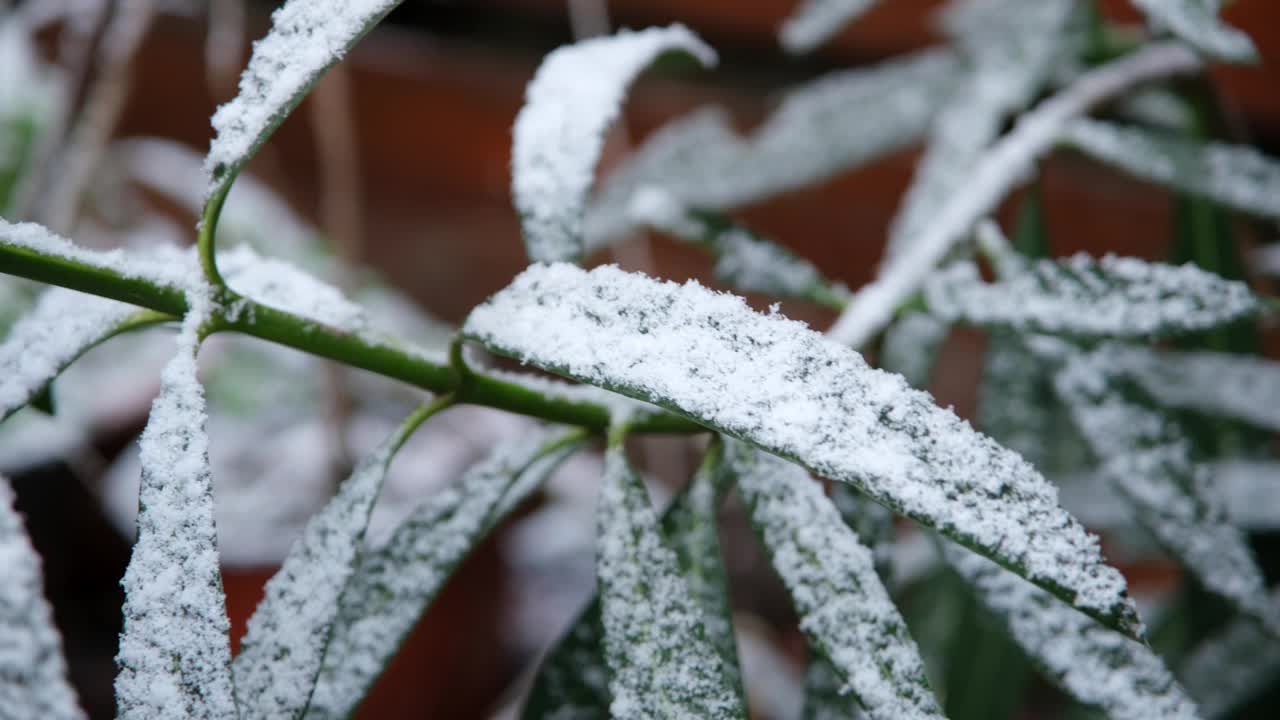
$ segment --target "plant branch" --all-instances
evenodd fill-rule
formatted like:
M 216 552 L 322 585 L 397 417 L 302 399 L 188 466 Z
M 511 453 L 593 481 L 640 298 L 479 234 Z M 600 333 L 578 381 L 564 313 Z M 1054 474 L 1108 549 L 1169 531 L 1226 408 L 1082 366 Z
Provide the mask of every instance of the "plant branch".
M 197 237 L 197 248 L 201 269 L 207 281 L 216 287 L 225 289 L 227 285 L 221 275 L 216 263 L 216 231 L 221 211 L 234 180 L 234 173 L 239 171 L 232 170 L 233 176 L 218 184 L 206 201 Z

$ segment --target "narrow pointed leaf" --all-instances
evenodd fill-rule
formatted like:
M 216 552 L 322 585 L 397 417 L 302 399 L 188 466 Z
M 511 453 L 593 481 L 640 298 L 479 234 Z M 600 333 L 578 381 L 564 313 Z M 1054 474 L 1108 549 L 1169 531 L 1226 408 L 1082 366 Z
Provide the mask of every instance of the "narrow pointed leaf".
M 48 718 L 52 720 L 73 720 L 86 717 L 67 678 L 67 665 L 63 655 L 61 637 L 53 622 L 52 608 L 45 599 L 40 559 L 27 536 L 21 517 L 14 508 L 14 494 L 7 478 L 0 476 L 0 707 L 7 716 L 17 718 Z
M 945 543 L 944 554 L 949 564 L 976 589 L 983 603 L 1002 619 L 1014 639 L 1052 682 L 1083 703 L 1098 707 L 1114 720 L 1140 720 L 1146 718 L 1198 718 L 1196 708 L 1158 656 L 1147 645 L 1124 636 L 1071 609 L 1056 598 L 985 559 L 952 543 Z
M 1280 637 L 1280 609 L 1271 605 L 1266 596 L 1263 577 L 1243 533 L 1229 523 L 1208 470 L 1193 461 L 1191 443 L 1173 420 L 1133 399 L 1133 392 L 1116 373 L 1106 347 L 1074 358 L 1056 375 L 1055 384 L 1060 397 L 1069 407 L 1077 427 L 1101 465 L 1101 473 L 1131 504 L 1139 521 L 1165 549 L 1187 567 L 1208 590 L 1217 593 Z
M 364 553 L 333 611 L 337 614 L 316 685 L 305 717 L 309 718 L 345 718 L 352 714 L 451 574 L 488 532 L 546 478 L 568 451 L 563 450 L 534 462 L 549 446 L 566 439 L 566 433 L 539 432 L 512 445 L 502 446 L 467 471 L 456 487 L 447 488 L 421 505 L 398 527 L 384 547 Z
M 843 685 L 851 690 L 871 718 L 943 717 L 930 687 L 915 643 L 877 574 L 872 556 L 804 468 L 737 442 L 729 450 L 737 484 L 758 533 L 800 616 L 800 627 L 815 648 L 831 662 Z
M 1081 253 L 1064 260 L 1042 260 L 1031 263 L 1026 272 L 990 283 L 983 281 L 975 264 L 957 263 L 935 273 L 925 284 L 925 299 L 931 312 L 946 320 L 1014 330 L 1023 333 L 1047 333 L 1086 338 L 1143 338 L 1204 330 L 1254 315 L 1261 307 L 1245 284 L 1227 280 L 1189 265 L 1174 266 L 1109 255 L 1097 260 Z
M 1270 687 L 1280 675 L 1280 642 L 1273 636 L 1260 630 L 1256 622 L 1249 618 L 1238 618 L 1214 635 L 1203 641 L 1181 664 L 1177 672 L 1188 692 L 1199 702 L 1203 717 L 1211 719 L 1224 717 L 1243 704 Z M 1280 606 L 1280 592 L 1270 592 L 1270 602 Z
M 575 618 L 564 635 L 560 637 L 541 662 L 521 715 L 523 720 L 608 720 L 612 701 L 609 686 L 609 672 L 604 650 L 604 635 L 599 594 L 593 594 L 588 604 Z
M 784 22 L 779 31 L 779 41 L 787 51 L 798 54 L 811 51 L 823 44 L 875 4 L 876 0 L 800 0 L 799 5 Z
M 783 316 L 753 312 L 741 298 L 709 291 L 695 283 L 661 282 L 606 266 L 588 272 L 566 264 L 532 267 L 468 317 L 463 333 L 495 351 L 557 373 L 664 406 L 708 426 L 794 460 L 815 473 L 855 485 L 868 496 L 989 556 L 1093 615 L 1134 635 L 1141 629 L 1119 573 L 1102 562 L 1095 539 L 1058 507 L 1054 488 L 1025 461 L 976 432 L 949 411 L 937 407 L 926 393 L 910 389 L 900 377 L 869 368 L 857 353 Z
M 1261 357 L 1209 351 L 1160 352 L 1139 348 L 1128 348 L 1114 356 L 1116 362 L 1150 397 L 1161 405 L 1235 419 L 1272 430 L 1280 430 L 1280 364 Z
M 289 0 L 272 14 L 272 29 L 265 37 L 254 43 L 252 56 L 241 76 L 237 96 L 217 109 L 212 118 L 215 135 L 205 161 L 205 170 L 209 177 L 208 197 L 225 192 L 236 175 L 330 66 L 336 63 L 375 25 L 399 4 L 401 0 Z
M 1202 52 L 1219 59 L 1241 62 L 1248 62 L 1257 60 L 1257 51 L 1249 37 L 1242 32 L 1223 23 L 1217 15 L 1223 0 L 1133 0 L 1133 4 L 1146 13 L 1150 23 L 1160 29 L 1167 29 Z
M 853 692 L 840 693 L 845 684 L 830 662 L 819 654 L 815 654 L 810 657 L 804 676 L 804 702 L 800 720 L 857 720 L 866 716 Z
M 195 309 L 184 323 L 178 352 L 162 372 L 161 387 L 140 442 L 142 471 L 139 499 L 138 537 L 122 583 L 125 591 L 124 627 L 116 660 L 120 670 L 115 681 L 119 717 L 142 720 L 177 717 L 216 720 L 236 716 L 227 618 L 217 551 L 204 394 L 196 376 L 196 333 L 203 314 Z
M 709 719 L 746 718 L 746 712 L 734 681 L 711 635 L 716 626 L 708 627 L 706 617 L 680 567 L 679 557 L 663 538 L 647 492 L 638 475 L 629 467 L 622 448 L 616 445 L 608 450 L 598 509 L 597 569 L 607 663 L 610 671 L 611 717 L 621 719 L 696 717 Z
M 1068 128 L 1063 138 L 1070 146 L 1090 156 L 1141 178 L 1213 200 L 1228 207 L 1265 218 L 1280 219 L 1280 160 L 1263 154 L 1251 147 L 1212 141 L 1204 142 L 1144 129 L 1089 119 L 1077 119 Z
M 892 579 L 892 557 L 895 538 L 894 515 L 887 507 L 871 501 L 845 483 L 835 483 L 830 492 L 830 499 L 845 523 L 857 536 L 860 542 L 871 550 L 875 569 L 883 584 L 888 586 Z
M 515 204 L 521 217 L 527 252 L 531 260 L 546 262 L 577 259 L 583 252 L 583 226 L 586 201 L 608 129 L 618 114 L 630 82 L 663 53 L 683 51 L 709 66 L 716 62 L 715 52 L 682 25 L 673 25 L 667 28 L 650 28 L 636 33 L 624 30 L 615 35 L 585 40 L 553 51 L 544 60 L 527 89 L 526 102 L 515 122 L 512 156 L 512 187 Z

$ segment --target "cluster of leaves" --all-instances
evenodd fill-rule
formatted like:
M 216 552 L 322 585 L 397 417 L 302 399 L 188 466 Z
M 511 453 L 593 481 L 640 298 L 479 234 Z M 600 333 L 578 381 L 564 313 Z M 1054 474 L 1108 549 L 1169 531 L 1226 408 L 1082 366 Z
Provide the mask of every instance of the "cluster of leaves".
M 805 717 L 938 717 L 958 712 L 964 688 L 938 679 L 890 591 L 898 514 L 936 541 L 937 554 L 1048 680 L 1081 702 L 1117 718 L 1214 716 L 1244 700 L 1280 666 L 1280 614 L 1205 451 L 1264 465 L 1250 488 L 1266 482 L 1266 447 L 1240 425 L 1275 429 L 1276 365 L 1223 352 L 1154 349 L 1153 340 L 1238 326 L 1266 313 L 1271 302 L 1211 270 L 1116 257 L 1047 259 L 1033 192 L 1014 249 L 985 217 L 1059 143 L 1185 193 L 1187 203 L 1211 202 L 1275 221 L 1279 164 L 1246 148 L 1206 142 L 1192 126 L 1162 136 L 1142 120 L 1124 127 L 1084 115 L 1142 83 L 1201 69 L 1204 59 L 1248 60 L 1248 38 L 1218 21 L 1215 2 L 1141 3 L 1157 38 L 1120 48 L 1086 3 L 956 0 L 944 13 L 947 47 L 820 79 L 794 91 L 760 128 L 742 138 L 714 110 L 698 112 L 657 133 L 593 192 L 593 170 L 630 81 L 659 56 L 678 52 L 711 66 L 716 53 L 681 25 L 588 39 L 549 54 L 531 83 L 514 131 L 513 191 L 532 265 L 465 320 L 447 357 L 374 329 L 373 315 L 312 275 L 242 247 L 218 251 L 218 224 L 237 174 L 326 69 L 397 4 L 396 0 L 289 0 L 256 46 L 235 98 L 214 115 L 197 250 L 87 251 L 35 224 L 0 221 L 0 269 L 54 285 L 0 345 L 0 413 L 41 402 L 55 378 L 92 346 L 140 327 L 170 322 L 180 328 L 141 442 L 136 546 L 124 581 L 127 597 L 116 690 L 121 717 L 347 717 L 463 556 L 592 435 L 608 432 L 597 524 L 597 595 L 545 658 L 534 680 L 524 717 L 747 717 L 747 697 L 714 522 L 722 496 L 736 490 L 796 610 L 809 647 Z M 355 468 L 288 551 L 233 660 L 219 572 L 205 394 L 195 361 L 206 336 L 226 330 L 248 334 L 389 376 L 436 393 Z M 894 226 L 878 280 L 851 294 L 801 258 L 722 216 L 723 211 L 857 166 L 923 137 L 928 149 Z M 1058 481 L 1108 487 L 1129 517 L 1206 589 L 1228 601 L 1241 622 L 1190 654 L 1181 681 L 1154 650 L 1121 574 L 1105 562 L 1096 538 L 1059 504 Z M 494 406 L 547 421 L 489 456 L 411 512 L 381 546 L 365 542 L 372 508 L 397 451 L 420 424 L 457 403 Z M 0 548 L 5 559 L 0 628 L 24 633 L 0 655 L 0 700 L 48 717 L 77 715 L 29 544 L 0 484 Z M 736 289 L 827 304 L 843 314 L 826 336 L 730 294 L 576 262 L 642 224 L 700 244 L 716 256 L 718 279 Z M 978 433 L 921 389 L 941 338 L 955 324 L 987 328 L 991 338 Z M 662 515 L 656 513 L 623 448 L 628 434 L 655 431 L 710 434 L 703 466 Z M 809 0 L 781 35 L 788 49 L 810 49 L 873 3 Z M 576 382 L 569 384 L 474 366 L 463 351 L 466 341 Z M 1211 449 L 1200 442 L 1189 412 L 1229 417 Z M 883 335 L 883 369 L 872 368 L 855 349 Z M 1253 661 L 1246 673 L 1229 666 L 1243 652 Z M 997 274 L 984 281 L 975 256 Z M 831 497 L 813 475 L 837 483 Z

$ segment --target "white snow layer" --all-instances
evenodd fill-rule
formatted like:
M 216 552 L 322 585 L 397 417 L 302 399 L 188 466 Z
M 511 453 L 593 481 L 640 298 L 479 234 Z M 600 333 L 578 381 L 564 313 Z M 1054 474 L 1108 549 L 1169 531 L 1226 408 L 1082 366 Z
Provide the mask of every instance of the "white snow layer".
M 1134 4 L 1146 14 L 1150 23 L 1158 29 L 1168 29 L 1180 38 L 1209 55 L 1221 59 L 1242 62 L 1257 61 L 1257 51 L 1249 37 L 1242 32 L 1221 22 L 1218 15 L 1222 0 L 1132 0 Z
M 535 261 L 573 260 L 582 254 L 585 205 L 608 128 L 618 115 L 630 82 L 660 55 L 673 51 L 685 51 L 709 67 L 717 62 L 714 51 L 683 26 L 678 24 L 665 28 L 650 28 L 637 32 L 623 30 L 611 36 L 593 38 L 559 48 L 546 56 L 526 90 L 526 101 L 516 118 L 513 134 L 512 165 L 512 192 L 521 220 L 529 257 Z
M 1199 718 L 1196 708 L 1161 660 L 1148 646 L 1122 635 L 1071 609 L 1058 599 L 983 558 L 963 548 L 943 541 L 946 560 L 976 589 L 983 603 L 1005 622 L 1013 638 L 1052 681 L 1081 702 L 1098 707 L 1115 720 L 1144 720 L 1148 718 Z
M 857 353 L 781 315 L 756 313 L 739 297 L 711 292 L 694 282 L 678 285 L 604 266 L 588 272 L 567 264 L 530 266 L 507 288 L 473 311 L 463 327 L 466 336 L 539 367 L 670 407 L 705 424 L 795 460 L 820 475 L 855 484 L 873 498 L 998 560 L 1086 611 L 1135 635 L 1142 631 L 1120 574 L 1103 562 L 1095 539 L 1058 507 L 1055 488 L 1025 461 L 977 432 L 950 411 L 937 407 L 928 394 L 910 389 L 900 377 L 870 368 Z
M 779 42 L 788 51 L 796 54 L 812 51 L 835 35 L 873 5 L 877 0 L 802 0 L 801 4 L 784 21 L 779 30 Z
M 1267 429 L 1280 430 L 1280 364 L 1262 357 L 1209 351 L 1172 351 L 1162 352 L 1141 348 L 1124 348 L 1113 353 L 1113 359 L 1153 400 L 1165 406 L 1236 419 Z
M 775 569 L 788 589 L 800 619 L 800 628 L 839 674 L 843 687 L 856 696 L 869 717 L 886 720 L 901 718 L 940 718 L 944 717 L 928 684 L 919 651 L 906 626 L 878 576 L 871 551 L 863 545 L 822 490 L 803 468 L 735 441 L 729 451 L 738 487 Z
M 662 536 L 646 488 L 628 464 L 622 447 L 610 447 L 600 490 L 597 526 L 597 573 L 605 635 L 605 652 L 610 670 L 611 716 L 619 720 L 696 717 L 717 720 L 747 717 L 722 658 L 708 635 L 703 612 L 681 573 L 677 556 Z
M 254 43 L 252 56 L 240 79 L 238 96 L 218 108 L 211 119 L 215 134 L 205 161 L 209 184 L 207 192 L 210 196 L 241 168 L 329 66 L 338 61 L 361 37 L 398 4 L 401 0 L 290 0 L 272 14 L 272 28 L 266 36 Z
M 175 261 L 182 252 L 170 247 L 147 256 L 120 249 L 100 251 L 83 248 L 35 223 L 12 223 L 0 218 L 0 242 L 39 253 L 111 271 L 129 278 L 139 279 L 170 288 L 184 289 L 199 281 L 199 275 L 193 275 L 191 264 Z
M 14 494 L 7 478 L 0 476 L 0 715 L 15 718 L 47 718 L 51 720 L 77 720 L 85 716 L 67 679 L 67 667 L 62 651 L 60 635 L 53 623 L 52 610 L 45 598 L 40 559 L 26 534 L 22 519 L 14 507 Z

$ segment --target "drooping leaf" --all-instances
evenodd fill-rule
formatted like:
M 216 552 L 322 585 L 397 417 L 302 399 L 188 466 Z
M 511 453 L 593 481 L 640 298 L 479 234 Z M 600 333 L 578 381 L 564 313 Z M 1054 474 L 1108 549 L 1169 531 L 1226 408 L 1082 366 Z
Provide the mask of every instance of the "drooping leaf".
M 834 670 L 872 718 L 943 717 L 925 676 L 924 666 L 906 626 L 877 575 L 871 552 L 863 545 L 805 469 L 739 442 L 729 446 L 731 467 L 753 523 L 800 616 L 800 627 L 814 648 L 831 661 Z
M 610 716 L 609 673 L 603 647 L 605 631 L 602 622 L 599 594 L 593 594 L 591 599 L 541 661 L 521 715 L 523 720 L 607 720 Z
M 1167 29 L 1202 52 L 1219 59 L 1240 62 L 1248 62 L 1257 60 L 1257 51 L 1252 42 L 1246 34 L 1221 22 L 1218 14 L 1223 0 L 1133 0 L 1133 4 L 1146 13 L 1150 23 L 1158 29 Z
M 957 262 L 933 274 L 923 287 L 929 310 L 943 319 L 986 327 L 1005 328 L 1024 333 L 1046 333 L 1088 338 L 1138 338 L 1198 331 L 1235 321 L 1258 312 L 1261 306 L 1244 283 L 1226 280 L 1190 265 L 1174 266 L 1109 255 L 1099 259 L 1080 254 L 1061 260 L 1041 260 L 1029 264 L 1027 272 L 986 283 L 973 263 Z
M 810 657 L 804 676 L 804 702 L 800 720 L 855 720 L 866 717 L 854 693 L 850 692 L 840 693 L 844 685 L 839 675 L 828 660 L 819 654 L 815 654 Z
M 1013 637 L 1050 680 L 1081 702 L 1098 707 L 1115 720 L 1139 720 L 1145 718 L 1198 718 L 1196 708 L 1157 655 L 1147 645 L 1124 636 L 1071 609 L 1056 598 L 984 558 L 948 542 L 943 550 L 947 560 L 977 591 L 983 602 L 1004 621 Z
M 240 79 L 238 96 L 218 108 L 212 118 L 215 135 L 205 161 L 208 184 L 207 197 L 213 197 L 225 191 L 236 175 L 330 66 L 339 61 L 366 33 L 399 4 L 401 0 L 289 0 L 272 14 L 272 29 L 265 37 L 254 43 L 252 56 Z
M 628 464 L 621 444 L 611 446 L 606 455 L 598 509 L 597 573 L 606 659 L 609 669 L 610 715 L 616 719 L 695 717 L 709 719 L 746 718 L 746 709 L 712 633 L 719 628 L 707 625 L 707 615 L 681 571 L 680 558 L 661 534 L 647 491 L 637 475 Z
M 639 32 L 623 31 L 611 36 L 587 39 L 552 52 L 544 60 L 526 91 L 526 101 L 515 122 L 512 155 L 512 190 L 516 207 L 520 215 L 527 252 L 532 261 L 549 262 L 577 259 L 583 252 L 583 229 L 586 201 L 608 128 L 618 114 L 631 80 L 662 54 L 681 50 L 708 66 L 716 63 L 715 53 L 682 24 L 665 28 L 650 28 Z
M 63 655 L 61 637 L 53 622 L 52 608 L 45 599 L 40 559 L 27 536 L 21 517 L 14 508 L 14 494 L 7 478 L 0 476 L 0 707 L 9 717 L 46 718 L 53 720 L 72 720 L 86 717 L 67 678 L 67 665 Z
M 1074 356 L 1055 377 L 1056 389 L 1100 465 L 1100 472 L 1132 506 L 1140 523 L 1210 591 L 1215 592 L 1280 636 L 1280 608 L 1272 607 L 1265 594 L 1263 577 L 1243 533 L 1229 523 L 1208 470 L 1193 460 L 1191 443 L 1174 420 L 1142 403 L 1139 396 L 1114 369 L 1107 346 L 1089 353 Z
M 1053 488 L 1022 459 L 979 434 L 924 393 L 910 389 L 900 377 L 869 368 L 857 353 L 779 315 L 754 313 L 739 297 L 711 292 L 691 281 L 683 286 L 604 266 L 588 272 L 566 264 L 529 267 L 510 286 L 470 313 L 463 333 L 493 350 L 549 370 L 675 410 L 706 425 L 792 459 L 816 473 L 857 486 L 866 495 L 989 556 L 1104 621 L 1137 636 L 1140 626 L 1118 573 L 1102 563 L 1095 540 L 1057 506 Z
M 1140 348 L 1125 348 L 1113 354 L 1113 361 L 1136 382 L 1154 400 L 1162 405 L 1240 420 L 1267 429 L 1280 430 L 1280 365 L 1262 357 L 1210 351 L 1156 351 Z
M 440 406 L 428 406 L 415 413 L 371 454 L 363 458 L 329 503 L 307 523 L 300 537 L 292 546 L 280 569 L 266 584 L 263 598 L 248 621 L 246 633 L 232 667 L 241 718 L 296 718 L 302 715 L 311 697 L 339 609 L 339 600 L 353 575 L 373 507 L 395 453 L 426 416 L 434 412 Z
M 873 6 L 877 0 L 801 0 L 800 4 L 784 21 L 779 31 L 779 40 L 783 48 L 792 53 L 804 53 L 816 49 Z
M 363 553 L 335 609 L 337 613 L 306 718 L 346 718 L 354 711 L 441 588 L 465 557 L 508 512 L 534 491 L 574 446 L 564 447 L 581 436 L 575 431 L 540 431 L 511 445 L 501 446 L 467 471 L 456 487 L 447 488 L 421 505 L 399 526 L 383 547 Z
M 142 720 L 178 717 L 220 720 L 237 715 L 231 667 L 229 631 L 216 544 L 204 394 L 196 376 L 197 333 L 211 300 L 192 296 L 193 310 L 184 323 L 177 353 L 163 371 L 160 390 L 140 442 L 142 470 L 136 543 L 122 583 L 125 592 L 124 627 L 116 660 L 120 670 L 114 683 L 119 717 Z
M 645 186 L 658 186 L 687 206 L 717 211 L 741 206 L 848 171 L 911 144 L 926 131 L 956 72 L 956 56 L 945 50 L 931 50 L 885 61 L 871 67 L 833 72 L 788 93 L 778 108 L 745 139 L 736 133 L 724 112 L 710 107 L 680 119 L 656 132 L 604 180 L 588 212 L 586 224 L 588 249 L 620 241 L 633 227 L 628 215 L 634 192 Z M 849 123 L 847 118 L 857 115 L 858 123 Z
M 772 242 L 718 214 L 686 208 L 671 194 L 659 188 L 651 186 L 639 189 L 633 198 L 631 214 L 636 221 L 684 240 L 704 246 L 715 256 L 714 277 L 729 287 L 742 292 L 760 292 L 779 299 L 797 298 L 838 308 L 842 307 L 848 292 L 846 288 L 825 278 L 813 264 Z
M 1068 126 L 1063 139 L 1072 147 L 1088 155 L 1138 177 L 1211 199 L 1228 207 L 1266 218 L 1280 218 L 1280 160 L 1265 155 L 1251 147 L 1212 141 L 1205 142 L 1130 126 L 1082 118 Z
M 1189 693 L 1200 705 L 1203 717 L 1209 720 L 1224 717 L 1272 685 L 1280 674 L 1280 642 L 1274 636 L 1262 631 L 1251 618 L 1238 618 L 1214 635 L 1203 641 L 1183 662 L 1178 669 L 1178 675 Z M 1280 592 L 1273 590 L 1268 598 L 1273 605 L 1280 605 Z

